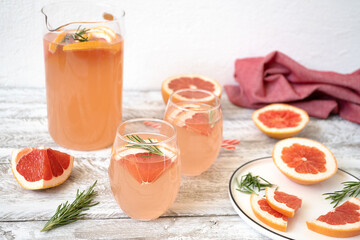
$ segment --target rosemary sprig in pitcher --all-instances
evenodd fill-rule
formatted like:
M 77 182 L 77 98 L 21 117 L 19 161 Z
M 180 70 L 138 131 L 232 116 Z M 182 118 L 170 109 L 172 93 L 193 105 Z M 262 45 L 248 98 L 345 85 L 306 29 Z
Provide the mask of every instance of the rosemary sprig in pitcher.
M 81 29 L 80 30 L 81 25 L 80 24 L 76 31 L 72 36 L 73 39 L 76 40 L 81 41 L 79 42 L 84 42 L 88 41 L 88 37 L 84 37 L 83 35 L 84 35 L 90 30 L 85 28 Z
M 150 154 L 154 155 L 163 156 L 163 152 L 155 145 L 154 145 L 135 144 L 131 145 L 128 145 L 125 147 L 141 149 L 147 150 Z M 148 140 L 150 142 L 147 142 L 139 136 L 137 135 L 126 135 L 126 136 L 129 140 L 133 142 L 144 143 L 153 143 L 153 142 L 149 137 Z

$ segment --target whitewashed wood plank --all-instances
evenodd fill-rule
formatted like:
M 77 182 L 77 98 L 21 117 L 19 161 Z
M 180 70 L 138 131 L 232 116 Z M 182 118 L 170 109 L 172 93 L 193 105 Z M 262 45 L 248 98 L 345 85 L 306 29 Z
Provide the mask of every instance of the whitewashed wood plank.
M 304 130 L 297 135 L 299 137 L 304 137 L 313 139 L 324 143 L 331 142 L 337 142 L 357 144 L 360 146 L 360 125 L 337 118 L 333 120 L 321 120 L 312 118 L 311 120 Z M 0 138 L 9 138 L 20 134 L 25 135 L 36 135 L 38 132 L 45 135 L 48 135 L 46 118 L 35 118 L 19 117 L 21 118 L 3 117 L 0 115 L 1 122 L 0 129 Z M 275 139 L 271 139 L 261 132 L 254 124 L 251 119 L 252 110 L 246 110 L 248 111 L 246 120 L 229 120 L 224 115 L 224 138 L 238 138 L 247 141 L 278 141 Z M 127 114 L 124 113 L 124 119 L 128 119 L 138 117 L 142 117 L 147 116 L 140 113 L 134 111 Z M 162 118 L 162 116 L 164 109 L 157 111 L 147 109 L 143 112 L 152 112 L 151 118 Z
M 98 184 L 96 188 L 99 192 L 97 199 L 101 204 L 97 207 L 89 212 L 89 218 L 101 218 L 124 217 L 126 216 L 117 205 L 112 196 L 109 185 L 107 171 L 109 163 L 109 158 L 101 158 L 87 157 L 85 158 L 76 159 L 73 171 L 69 179 L 63 184 L 55 188 L 38 191 L 33 191 L 22 189 L 18 184 L 12 174 L 10 167 L 10 163 L 0 164 L 0 181 L 4 184 L 0 184 L 0 219 L 5 220 L 42 220 L 49 219 L 58 205 L 62 202 L 73 200 L 77 189 L 85 189 L 89 186 L 96 180 L 98 180 Z M 235 213 L 228 199 L 228 182 L 233 171 L 238 167 L 251 159 L 246 159 L 246 157 L 240 157 L 233 152 L 223 150 L 219 157 L 211 168 L 200 176 L 196 177 L 183 177 L 181 187 L 176 201 L 165 216 L 193 216 L 216 215 L 234 215 Z M 359 165 L 352 167 L 345 169 L 356 176 L 360 175 Z M 254 147 L 252 153 L 242 151 L 241 155 L 247 156 L 256 154 Z
M 39 231 L 45 223 L 44 221 L 12 222 L 2 222 L 0 228 L 0 235 L 4 236 L 8 239 L 227 239 L 264 240 L 268 238 L 259 234 L 251 228 L 237 216 L 220 216 L 218 217 L 181 217 L 177 218 L 163 217 L 153 221 L 147 222 L 128 219 L 112 219 L 90 220 L 82 220 L 53 230 L 45 233 Z
M 15 180 L 10 169 L 10 164 L 0 164 L 0 169 L 1 175 L 0 179 L 3 183 L 0 187 L 0 192 L 3 193 L 0 197 L 0 219 L 7 220 L 14 220 L 18 219 L 27 220 L 38 220 L 49 219 L 57 205 L 64 201 L 74 199 L 75 193 L 77 188 L 90 186 L 92 182 L 98 179 L 98 185 L 96 188 L 99 192 L 97 199 L 101 204 L 88 214 L 93 218 L 104 218 L 125 216 L 112 197 L 109 185 L 107 171 L 109 159 L 95 159 L 88 158 L 75 162 L 72 174 L 68 180 L 60 186 L 50 189 L 38 191 L 33 191 L 22 189 Z M 228 180 L 234 168 L 216 166 L 222 164 L 221 160 L 214 167 L 197 178 L 185 177 L 182 180 L 182 185 L 176 201 L 166 215 L 173 216 L 216 215 L 235 215 L 228 199 Z M 43 203 L 47 203 L 45 207 Z

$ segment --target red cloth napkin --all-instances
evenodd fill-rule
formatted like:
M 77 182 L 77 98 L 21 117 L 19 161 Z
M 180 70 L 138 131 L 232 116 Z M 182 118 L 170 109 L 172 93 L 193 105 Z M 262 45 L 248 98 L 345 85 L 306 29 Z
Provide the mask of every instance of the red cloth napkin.
M 259 108 L 269 104 L 283 102 L 299 107 L 307 111 L 310 116 L 321 118 L 327 118 L 330 113 L 338 114 L 345 119 L 360 124 L 360 69 L 350 74 L 341 74 L 333 72 L 317 71 L 306 68 L 281 52 L 275 51 L 264 57 L 247 58 L 235 60 L 235 80 L 240 85 L 226 85 L 225 89 L 230 100 L 233 104 L 249 108 Z

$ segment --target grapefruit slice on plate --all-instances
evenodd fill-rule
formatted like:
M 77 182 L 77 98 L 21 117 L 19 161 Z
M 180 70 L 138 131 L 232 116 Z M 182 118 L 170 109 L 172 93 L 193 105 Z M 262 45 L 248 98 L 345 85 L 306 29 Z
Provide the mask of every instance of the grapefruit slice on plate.
M 252 193 L 250 198 L 251 206 L 252 209 L 256 217 L 261 221 L 267 225 L 273 228 L 283 232 L 286 232 L 287 225 L 288 221 L 288 217 L 282 214 L 271 208 L 269 204 L 267 203 L 266 199 L 262 198 L 256 194 Z
M 315 220 L 306 222 L 308 229 L 321 234 L 333 237 L 350 237 L 360 235 L 360 199 L 352 197 L 345 203 L 324 215 L 322 215 Z
M 216 81 L 212 79 L 203 76 L 197 75 L 179 75 L 170 77 L 163 81 L 161 88 L 162 96 L 166 105 L 171 94 L 175 91 L 182 89 L 197 89 L 206 90 L 213 93 L 215 95 L 220 98 L 222 93 L 222 86 Z M 207 93 L 204 95 L 200 93 L 196 96 L 193 96 L 190 98 L 186 95 L 181 96 L 183 101 L 188 101 L 193 99 L 199 102 L 205 102 L 209 101 Z
M 294 217 L 296 211 L 301 207 L 302 201 L 301 199 L 296 196 L 288 194 L 284 192 L 277 191 L 273 188 L 266 187 L 265 190 L 266 200 L 271 208 L 284 215 L 288 217 Z
M 337 170 L 337 162 L 331 151 L 324 145 L 314 140 L 303 138 L 289 138 L 280 141 L 275 144 L 272 155 L 273 160 L 276 166 L 286 177 L 295 182 L 306 185 L 313 184 L 326 180 L 335 174 Z
M 61 184 L 69 177 L 73 167 L 74 157 L 65 153 L 48 148 L 25 148 L 12 151 L 11 162 L 11 168 L 14 176 L 18 182 L 23 188 L 32 190 L 50 188 Z
M 256 126 L 263 132 L 267 135 L 274 138 L 281 139 L 290 137 L 294 136 L 302 130 L 306 125 L 309 121 L 309 117 L 307 113 L 303 110 L 299 108 L 286 104 L 271 104 L 253 112 L 252 119 Z

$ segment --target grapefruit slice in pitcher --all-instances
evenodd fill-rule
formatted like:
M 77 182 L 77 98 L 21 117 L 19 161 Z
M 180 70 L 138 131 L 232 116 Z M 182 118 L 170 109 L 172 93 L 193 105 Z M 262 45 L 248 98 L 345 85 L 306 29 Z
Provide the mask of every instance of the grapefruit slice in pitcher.
M 301 207 L 302 201 L 301 199 L 296 196 L 288 194 L 284 192 L 277 191 L 273 188 L 266 187 L 265 189 L 266 201 L 267 201 L 271 208 L 288 217 L 292 217 L 294 216 L 296 211 Z
M 263 132 L 267 135 L 271 137 L 281 139 L 290 137 L 294 136 L 302 130 L 306 125 L 309 121 L 309 117 L 307 113 L 303 110 L 299 108 L 286 104 L 271 104 L 253 112 L 252 119 L 256 126 Z
M 177 75 L 179 76 L 174 76 L 167 79 L 162 83 L 161 90 L 163 99 L 166 105 L 171 94 L 175 91 L 182 89 L 197 89 L 206 90 L 213 93 L 215 95 L 220 98 L 222 91 L 222 86 L 216 81 L 212 79 L 203 76 L 197 75 Z M 212 100 L 210 99 L 206 99 L 210 96 L 206 94 L 201 94 L 199 91 L 198 95 L 190 97 L 185 94 L 181 95 L 181 100 L 187 101 L 191 100 L 195 97 L 194 101 L 199 102 L 207 102 Z
M 13 150 L 11 158 L 11 168 L 14 176 L 18 182 L 23 188 L 32 190 L 50 188 L 61 184 L 69 177 L 73 167 L 74 157 L 62 152 L 47 148 L 25 148 L 23 149 Z
M 54 41 L 49 44 L 49 50 L 51 53 L 55 53 L 59 44 L 63 41 L 66 36 L 66 32 L 62 32 L 58 34 L 54 40 Z
M 291 180 L 298 183 L 307 185 L 310 184 L 314 184 L 326 180 L 335 174 L 337 170 L 337 162 L 331 151 L 324 145 L 316 141 L 304 138 L 288 138 L 280 141 L 274 146 L 272 156 L 274 162 L 277 168 L 287 177 Z
M 256 217 L 261 221 L 267 225 L 273 228 L 283 232 L 286 232 L 288 220 L 288 217 L 278 212 L 270 207 L 270 206 L 265 199 L 253 193 L 250 198 L 251 206 L 252 209 Z
M 321 234 L 333 237 L 351 237 L 355 236 L 360 235 L 360 199 L 352 197 L 345 203 L 324 215 L 322 215 L 315 220 L 306 222 L 308 229 Z

